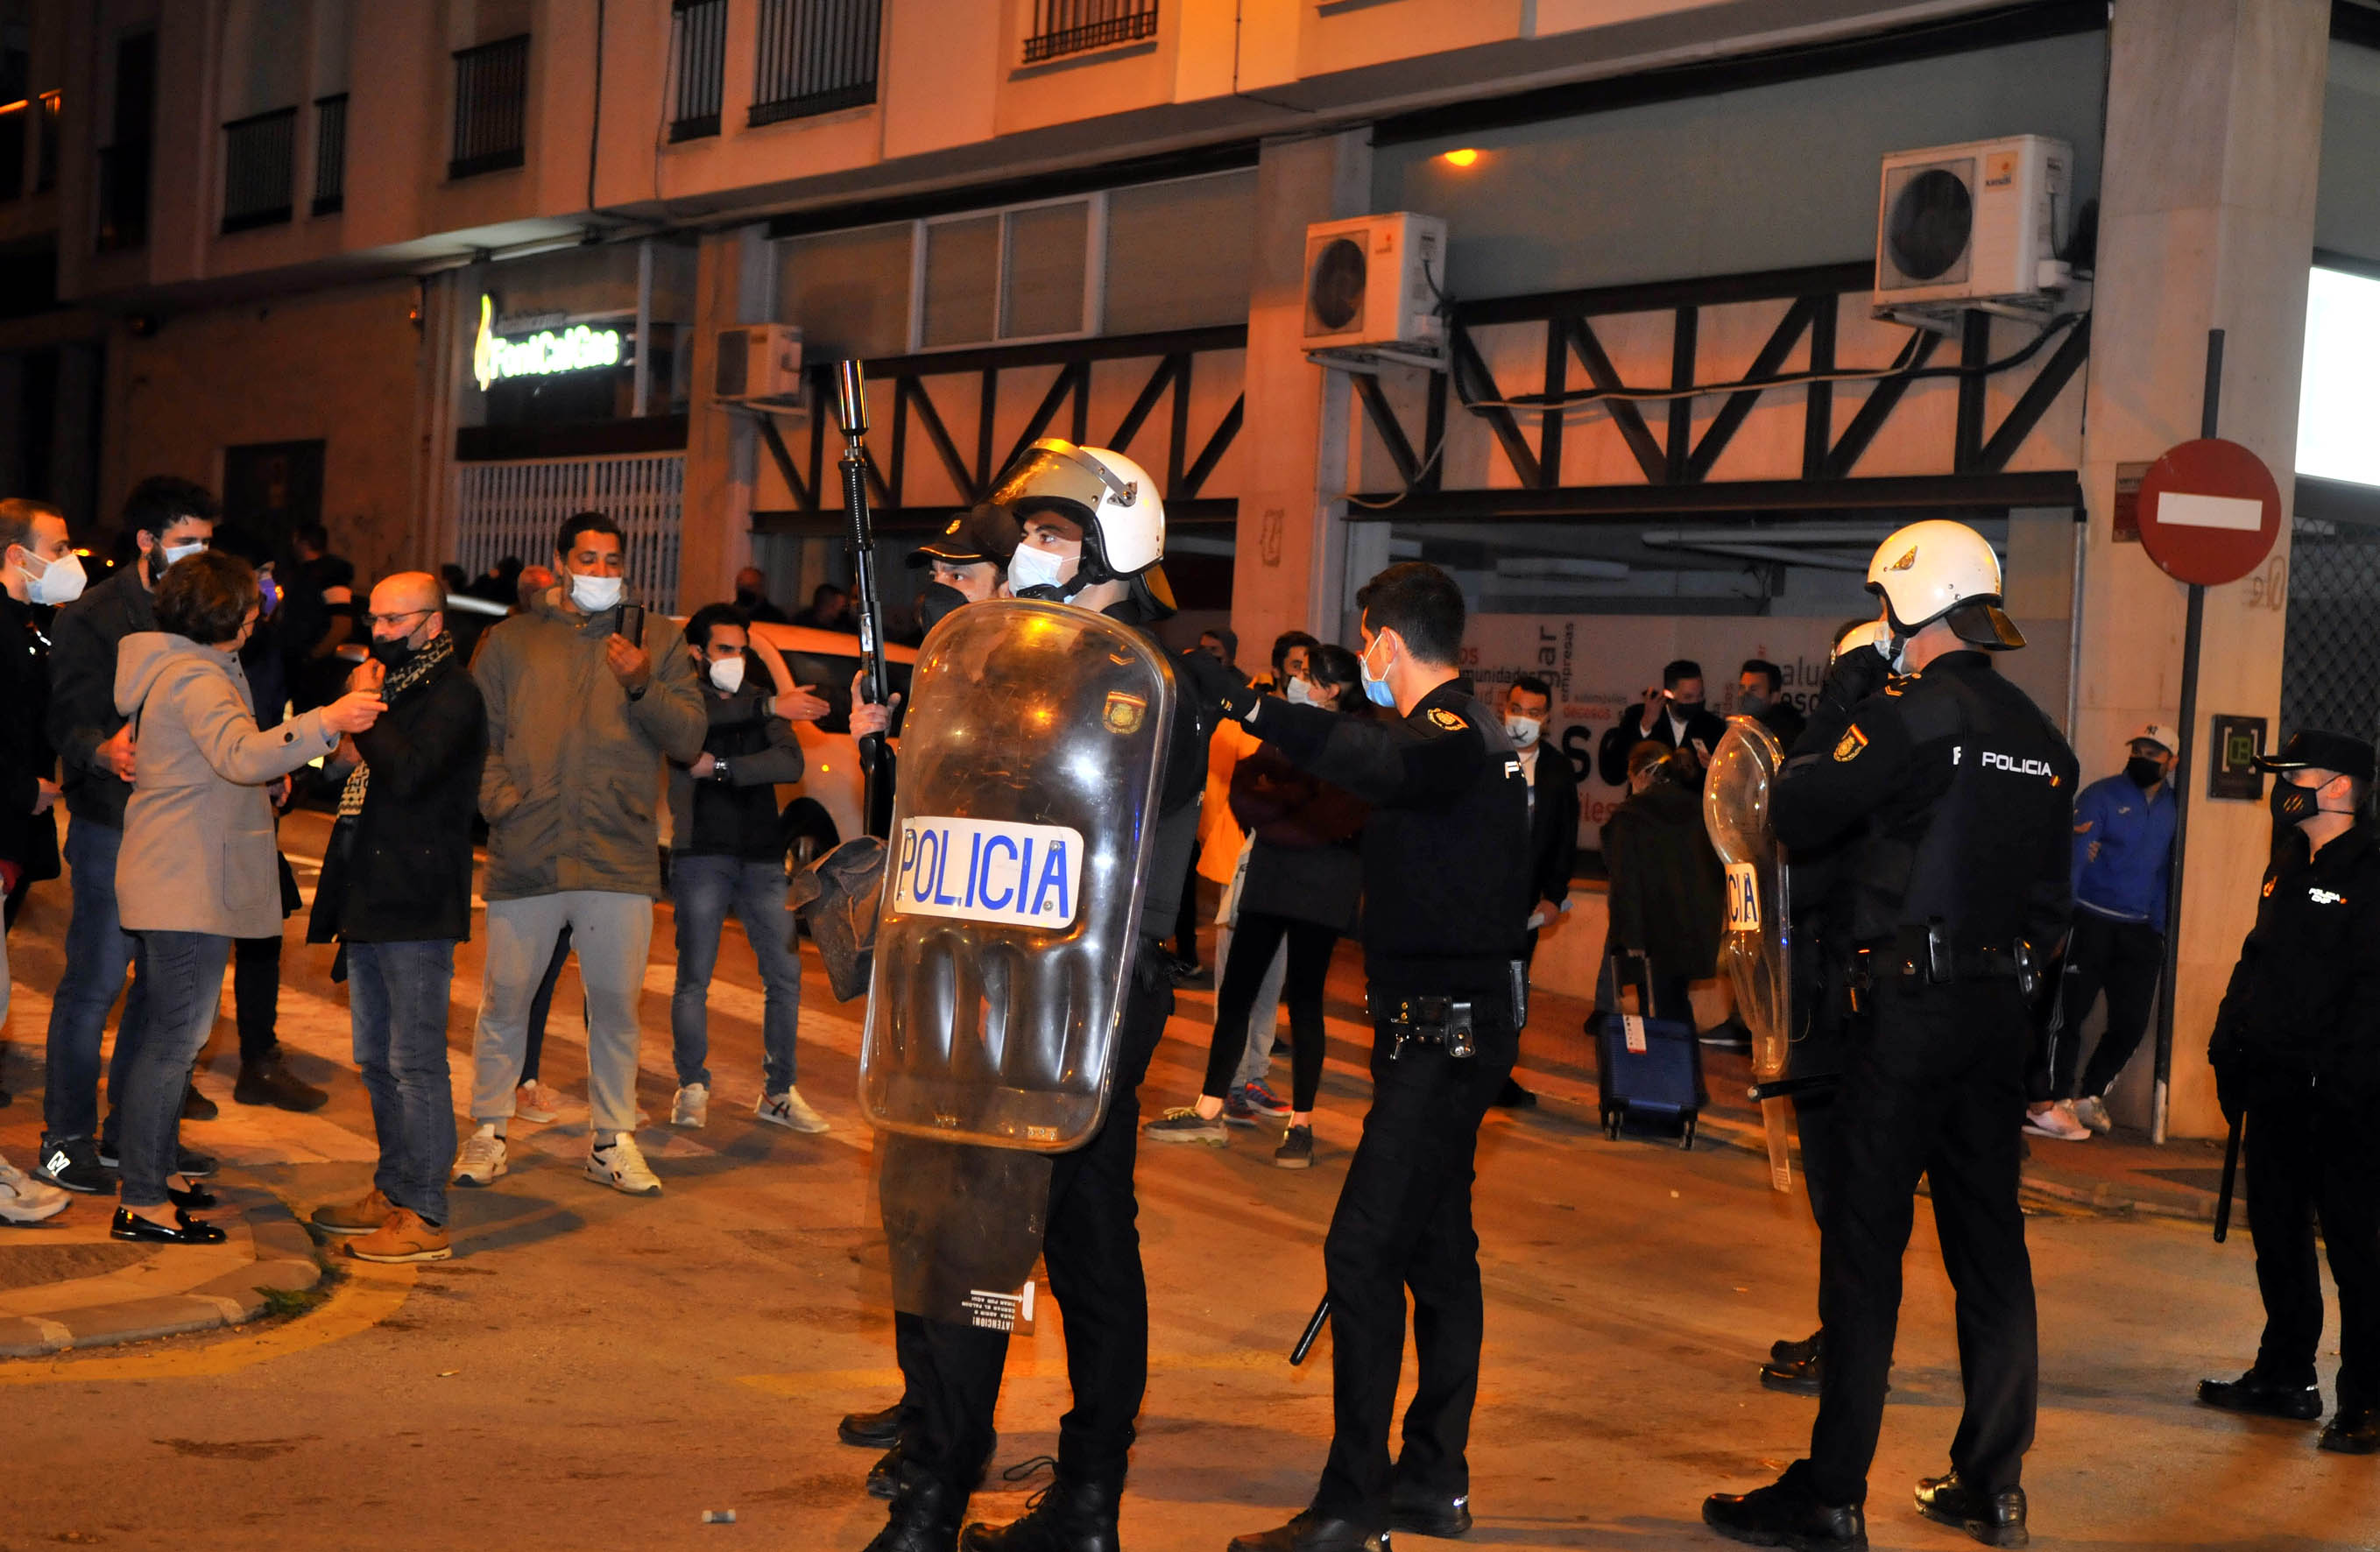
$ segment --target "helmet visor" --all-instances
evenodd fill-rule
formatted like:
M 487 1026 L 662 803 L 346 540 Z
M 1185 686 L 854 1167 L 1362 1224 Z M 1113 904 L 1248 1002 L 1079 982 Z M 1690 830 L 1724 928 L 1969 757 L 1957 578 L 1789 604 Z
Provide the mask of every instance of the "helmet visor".
M 1109 470 L 1069 443 L 1057 439 L 1047 439 L 1034 443 L 1008 470 L 987 498 L 987 504 L 1007 507 L 1020 516 L 1043 504 L 1055 504 L 1084 520 L 1096 514 L 1103 499 L 1112 495 L 1122 499 L 1127 494 Z

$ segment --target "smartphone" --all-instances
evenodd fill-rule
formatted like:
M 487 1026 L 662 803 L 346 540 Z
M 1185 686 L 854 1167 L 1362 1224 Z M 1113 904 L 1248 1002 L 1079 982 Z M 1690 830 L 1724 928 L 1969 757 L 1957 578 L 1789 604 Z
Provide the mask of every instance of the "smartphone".
M 644 606 L 634 602 L 622 603 L 617 633 L 634 645 L 641 647 L 645 615 Z

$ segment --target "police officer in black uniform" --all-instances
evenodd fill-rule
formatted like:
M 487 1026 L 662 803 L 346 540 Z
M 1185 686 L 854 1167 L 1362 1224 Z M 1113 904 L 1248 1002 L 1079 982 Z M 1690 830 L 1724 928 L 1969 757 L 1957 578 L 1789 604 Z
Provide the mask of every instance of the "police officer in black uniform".
M 2376 763 L 2372 744 L 2335 733 L 2307 730 L 2291 736 L 2279 756 L 2257 763 L 2280 774 L 2270 799 L 2281 834 L 2264 880 L 2262 901 L 2218 1012 L 2209 1049 L 2226 1117 L 2243 1126 L 2249 1216 L 2266 1322 L 2253 1365 L 2236 1381 L 2203 1380 L 2198 1396 L 2208 1405 L 2303 1421 L 2322 1415 L 2314 1366 L 2324 1316 L 2313 1235 L 2318 1219 L 2340 1301 L 2337 1411 L 2318 1439 L 2322 1449 L 2360 1454 L 2380 1451 L 2380 1153 L 2373 1140 L 2380 1134 L 2380 840 L 2364 818 Z
M 967 1499 L 989 1455 L 1008 1333 L 924 1317 L 899 1323 L 895 1337 L 905 1388 L 892 1511 L 868 1552 L 1117 1552 L 1118 1507 L 1148 1374 L 1148 1304 L 1133 1181 L 1138 1130 L 1137 1089 L 1173 1007 L 1173 990 L 1155 933 L 1168 928 L 1178 909 L 1171 891 L 1186 877 L 1205 776 L 1206 722 L 1197 696 L 1178 697 L 1161 784 L 1143 915 L 1118 1028 L 1108 1109 L 1101 1127 L 1083 1147 L 1054 1155 L 1042 1253 L 1051 1295 L 1062 1310 L 1073 1406 L 1060 1420 L 1055 1481 L 1020 1520 L 1002 1527 L 962 1523 Z M 1173 611 L 1162 571 L 1163 510 L 1155 481 L 1122 455 L 1052 440 L 1035 443 L 990 495 L 1023 522 L 1023 539 L 1009 560 L 1008 584 L 1017 595 L 1095 609 L 1147 632 Z
M 1851 908 L 1862 1008 L 1849 1035 L 1836 1119 L 1840 1157 L 1821 1231 L 1820 1312 L 1828 1350 L 1810 1453 L 1767 1487 L 1706 1500 L 1706 1523 L 1741 1542 L 1806 1548 L 1865 1546 L 1864 1503 L 1887 1392 L 1916 1182 L 1928 1178 L 1947 1270 L 1955 1289 L 1966 1410 L 1950 1447 L 1951 1473 L 1918 1484 L 1917 1511 L 1997 1546 L 2025 1544 L 2022 1460 L 2033 1438 L 2037 1394 L 2036 1310 L 2018 1195 L 2028 1029 L 2026 992 L 2066 928 L 2076 760 L 2055 726 L 1977 650 L 2019 648 L 2022 638 L 2002 612 L 1999 564 L 1986 542 L 1965 525 L 1934 519 L 1896 531 L 1871 561 L 1868 587 L 1885 599 L 1892 659 L 1864 648 L 1840 657 L 1778 782 L 1773 809 L 1778 838 L 1797 852 L 1856 834 Z
M 1466 607 L 1457 584 L 1437 566 L 1410 562 L 1386 569 L 1360 591 L 1366 695 L 1398 716 L 1366 722 L 1232 688 L 1191 661 L 1223 710 L 1303 768 L 1372 805 L 1363 837 L 1366 996 L 1375 1028 L 1373 1101 L 1325 1242 L 1325 1266 L 1333 1334 L 1335 1429 L 1328 1461 L 1310 1508 L 1281 1527 L 1232 1540 L 1232 1552 L 1351 1552 L 1384 1545 L 1389 1528 L 1451 1536 L 1470 1528 L 1466 1437 L 1477 1388 L 1484 1311 L 1470 1200 L 1477 1128 L 1512 1071 L 1517 1049 L 1519 963 L 1530 898 L 1527 781 L 1500 720 L 1457 674 Z M 1406 1289 L 1412 1290 L 1420 1376 L 1393 1466 L 1388 1446 L 1403 1347 Z

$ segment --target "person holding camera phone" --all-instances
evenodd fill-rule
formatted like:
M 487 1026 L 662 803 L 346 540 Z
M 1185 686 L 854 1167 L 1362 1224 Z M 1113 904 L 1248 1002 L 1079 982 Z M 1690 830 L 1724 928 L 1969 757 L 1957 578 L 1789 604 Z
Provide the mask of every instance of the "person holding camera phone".
M 1657 742 L 1685 756 L 1681 768 L 1692 776 L 1691 785 L 1699 786 L 1704 767 L 1726 732 L 1725 721 L 1707 709 L 1702 667 L 1694 660 L 1677 659 L 1663 666 L 1661 685 L 1646 687 L 1640 704 L 1630 707 L 1602 736 L 1597 745 L 1597 770 L 1608 786 L 1629 786 L 1629 754 L 1642 741 Z

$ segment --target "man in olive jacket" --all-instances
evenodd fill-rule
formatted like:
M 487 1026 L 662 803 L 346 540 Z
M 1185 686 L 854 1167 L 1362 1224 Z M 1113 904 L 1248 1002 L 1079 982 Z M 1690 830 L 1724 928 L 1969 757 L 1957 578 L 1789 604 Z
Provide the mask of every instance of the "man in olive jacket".
M 618 526 L 599 512 L 566 518 L 556 545 L 558 585 L 488 633 L 473 671 L 486 703 L 490 743 L 479 805 L 491 828 L 483 892 L 488 903 L 483 996 L 474 1038 L 476 1134 L 466 1141 L 453 1175 L 455 1184 L 484 1187 L 507 1170 L 505 1134 L 522 1069 L 529 1005 L 563 927 L 571 928 L 588 1005 L 590 1134 L 587 1178 L 636 1195 L 661 1190 L 632 1138 L 640 1032 L 638 1009 L 660 880 L 656 813 L 666 758 L 690 763 L 701 755 L 707 719 L 681 632 L 666 619 L 623 601 L 624 544 Z

